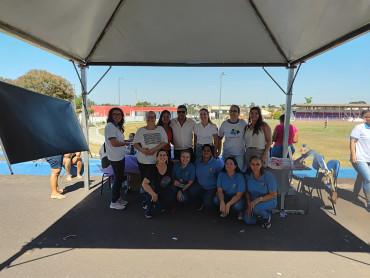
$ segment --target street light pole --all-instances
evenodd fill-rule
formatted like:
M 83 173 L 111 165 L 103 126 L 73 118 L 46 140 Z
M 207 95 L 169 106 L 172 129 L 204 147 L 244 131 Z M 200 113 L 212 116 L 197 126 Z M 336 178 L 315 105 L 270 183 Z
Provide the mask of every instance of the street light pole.
M 120 80 L 124 80 L 124 78 L 123 77 L 119 77 L 118 80 L 118 106 L 120 106 Z
M 223 72 L 221 73 L 220 74 L 220 88 L 219 103 L 219 119 L 218 128 L 220 128 L 220 117 L 221 113 L 220 115 L 221 111 L 221 102 L 222 86 L 222 76 L 227 75 L 225 74 L 227 73 Z

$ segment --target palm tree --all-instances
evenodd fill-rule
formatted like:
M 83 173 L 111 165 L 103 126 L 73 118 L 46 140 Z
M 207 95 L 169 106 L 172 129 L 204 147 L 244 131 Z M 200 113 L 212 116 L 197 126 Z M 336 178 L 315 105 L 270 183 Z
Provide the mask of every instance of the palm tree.
M 309 104 L 312 102 L 312 97 L 305 97 L 306 102 L 304 103 Z

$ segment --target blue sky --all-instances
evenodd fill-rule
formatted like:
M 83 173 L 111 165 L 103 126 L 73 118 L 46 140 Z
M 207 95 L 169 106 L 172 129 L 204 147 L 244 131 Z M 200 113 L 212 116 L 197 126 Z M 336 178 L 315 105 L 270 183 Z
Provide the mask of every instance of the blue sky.
M 197 103 L 203 105 L 218 105 L 220 86 L 220 73 L 224 71 L 222 91 L 222 104 L 249 104 L 253 102 L 258 105 L 279 104 L 285 103 L 285 96 L 261 68 L 183 68 L 161 67 L 112 67 L 112 69 L 88 97 L 98 103 L 118 103 L 118 78 L 124 76 L 125 80 L 120 81 L 121 105 L 133 105 L 135 101 L 135 90 L 137 94 L 137 100 L 155 103 L 173 103 L 177 105 L 184 103 Z M 312 103 L 347 103 L 354 101 L 363 100 L 370 104 L 370 34 L 366 34 L 334 49 L 312 59 L 303 64 L 297 76 L 293 91 L 293 103 L 303 103 L 306 97 L 312 97 Z M 78 78 L 71 62 L 4 34 L 0 33 L 0 76 L 7 78 L 15 79 L 32 69 L 42 69 L 65 78 L 75 85 L 77 95 L 81 92 Z M 88 90 L 96 83 L 108 67 L 95 66 L 87 69 Z M 288 71 L 284 68 L 266 68 L 285 90 L 287 86 Z

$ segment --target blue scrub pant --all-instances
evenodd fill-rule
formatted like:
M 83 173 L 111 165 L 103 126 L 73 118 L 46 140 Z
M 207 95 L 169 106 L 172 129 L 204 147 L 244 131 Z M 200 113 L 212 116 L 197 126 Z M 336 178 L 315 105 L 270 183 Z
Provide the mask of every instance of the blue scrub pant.
M 257 222 L 257 218 L 258 216 L 262 218 L 263 219 L 269 219 L 270 215 L 270 212 L 269 214 L 268 210 L 272 210 L 276 208 L 277 204 L 277 200 L 275 199 L 270 199 L 272 200 L 260 202 L 256 204 L 254 208 L 252 209 L 253 213 L 253 214 L 250 218 L 246 212 L 244 214 L 244 220 L 246 224 L 254 224 Z
M 216 193 L 216 187 L 212 189 L 207 190 L 203 189 L 201 185 L 199 183 L 195 182 L 190 186 L 188 190 L 191 197 L 193 197 L 195 201 L 199 203 L 199 207 L 200 206 L 202 201 L 203 201 L 204 207 L 207 209 L 215 209 L 213 201 L 213 199 Z
M 183 197 L 181 201 L 179 201 L 177 200 L 177 196 L 178 188 L 174 186 L 172 186 L 172 189 L 174 192 L 176 200 L 181 203 L 185 203 L 189 201 L 190 197 L 190 191 L 189 191 L 192 185 L 187 190 L 182 192 Z
M 235 203 L 230 207 L 232 211 L 239 212 L 243 211 L 244 207 L 245 200 L 243 195 L 243 197 L 240 200 Z M 220 206 L 220 201 L 217 194 L 216 195 L 213 200 L 215 206 L 219 208 Z M 231 200 L 235 195 L 228 195 L 224 194 L 224 198 L 225 204 Z

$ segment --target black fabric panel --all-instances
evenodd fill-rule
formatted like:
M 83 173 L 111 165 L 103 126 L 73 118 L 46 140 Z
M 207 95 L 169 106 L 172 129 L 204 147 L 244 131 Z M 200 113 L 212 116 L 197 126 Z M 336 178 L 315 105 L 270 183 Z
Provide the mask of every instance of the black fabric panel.
M 7 155 L 11 164 L 28 161 L 55 155 L 88 150 L 88 145 L 85 139 L 80 125 L 77 119 L 73 108 L 70 102 L 51 97 L 9 84 L 0 81 L 0 137 L 2 141 Z

